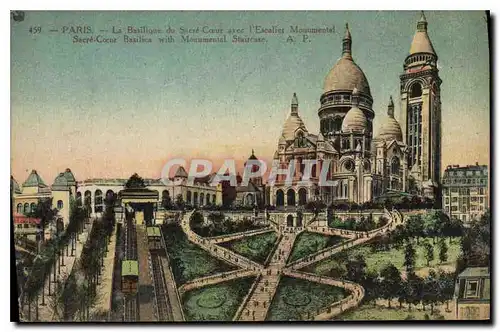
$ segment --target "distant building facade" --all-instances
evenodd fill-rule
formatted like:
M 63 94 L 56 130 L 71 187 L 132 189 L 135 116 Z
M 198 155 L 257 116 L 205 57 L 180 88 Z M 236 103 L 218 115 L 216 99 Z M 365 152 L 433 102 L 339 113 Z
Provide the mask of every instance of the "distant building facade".
M 182 202 L 187 205 L 199 207 L 210 205 L 222 205 L 222 192 L 221 185 L 211 186 L 210 182 L 214 175 L 213 174 L 204 178 L 198 178 L 194 180 L 193 184 L 188 184 L 188 175 L 184 168 L 180 166 L 171 180 L 174 181 L 170 184 L 166 184 L 160 179 L 144 179 L 147 188 L 158 192 L 159 198 L 156 208 L 161 210 L 165 204 L 175 204 L 178 197 L 182 197 Z M 100 216 L 104 210 L 104 199 L 112 195 L 116 195 L 123 190 L 128 179 L 89 179 L 78 182 L 76 197 L 78 202 L 84 206 L 88 206 L 90 211 L 90 216 Z
M 23 228 L 30 225 L 34 228 L 33 223 L 24 221 L 31 219 L 20 218 L 22 216 L 31 216 L 36 211 L 38 203 L 42 200 L 52 198 L 52 208 L 58 211 L 56 218 L 58 227 L 64 227 L 69 223 L 70 207 L 71 200 L 75 198 L 76 190 L 76 181 L 74 176 L 69 168 L 57 175 L 51 187 L 46 184 L 36 170 L 32 171 L 24 183 L 20 187 L 15 179 L 11 176 L 11 190 L 13 201 L 14 220 L 23 221 Z M 22 228 L 16 225 L 15 229 Z
M 489 207 L 489 186 L 488 169 L 487 165 L 477 165 L 460 166 L 458 165 L 449 165 L 444 172 L 442 188 L 442 205 L 445 212 L 448 216 L 457 218 L 467 223 L 478 219 Z
M 485 320 L 490 319 L 490 299 L 491 295 L 490 284 L 490 270 L 486 267 L 469 267 L 459 274 L 457 280 L 455 288 L 456 312 L 456 318 L 459 320 Z

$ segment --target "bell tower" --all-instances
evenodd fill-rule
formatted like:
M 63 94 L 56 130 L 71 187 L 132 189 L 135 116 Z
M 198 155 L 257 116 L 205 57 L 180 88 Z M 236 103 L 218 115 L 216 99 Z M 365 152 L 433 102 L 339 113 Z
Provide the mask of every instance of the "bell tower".
M 403 72 L 400 76 L 401 110 L 401 122 L 404 142 L 408 148 L 408 169 L 421 189 L 426 192 L 433 192 L 435 196 L 440 185 L 441 159 L 441 110 L 440 89 L 441 81 L 437 64 L 438 57 L 427 32 L 428 23 L 422 11 L 410 49 L 409 54 L 404 61 Z

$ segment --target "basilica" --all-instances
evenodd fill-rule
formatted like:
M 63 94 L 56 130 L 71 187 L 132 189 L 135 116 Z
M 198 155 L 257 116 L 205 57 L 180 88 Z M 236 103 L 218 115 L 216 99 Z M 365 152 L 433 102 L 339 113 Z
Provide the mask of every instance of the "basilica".
M 404 195 L 410 192 L 434 199 L 439 191 L 441 159 L 441 123 L 440 80 L 437 67 L 437 55 L 427 33 L 427 21 L 422 11 L 409 52 L 405 59 L 400 80 L 401 123 L 395 120 L 393 96 L 386 96 L 388 103 L 386 111 L 377 111 L 378 115 L 384 112 L 382 125 L 377 136 L 374 137 L 372 124 L 375 116 L 370 85 L 364 73 L 354 60 L 351 46 L 353 40 L 347 24 L 342 42 L 342 55 L 326 76 L 318 110 L 320 129 L 318 135 L 309 131 L 300 117 L 298 97 L 293 94 L 289 116 L 284 124 L 274 157 L 285 169 L 291 161 L 296 165 L 292 183 L 286 182 L 283 175 L 267 187 L 269 194 L 269 204 L 278 207 L 303 205 L 310 201 L 319 200 L 328 203 L 354 202 L 359 204 L 385 197 Z M 311 180 L 306 184 L 300 181 L 304 172 L 303 160 L 317 160 L 317 165 L 312 168 Z M 329 164 L 327 178 L 333 185 L 319 186 L 320 170 L 325 163 Z

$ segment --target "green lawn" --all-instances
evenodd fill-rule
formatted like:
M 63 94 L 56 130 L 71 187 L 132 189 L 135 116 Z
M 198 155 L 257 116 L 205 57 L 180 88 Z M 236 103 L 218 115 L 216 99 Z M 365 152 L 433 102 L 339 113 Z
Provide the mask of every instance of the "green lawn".
M 186 292 L 183 296 L 182 300 L 186 321 L 231 321 L 241 303 L 248 292 L 255 278 L 253 277 L 247 277 L 226 282 Z
M 292 251 L 288 260 L 288 262 L 292 262 L 307 256 L 325 248 L 333 246 L 345 240 L 345 238 L 338 236 L 331 236 L 310 232 L 301 232 L 295 241 Z
M 263 264 L 270 253 L 278 237 L 276 233 L 272 231 L 265 233 L 247 237 L 245 238 L 227 242 L 218 244 L 235 252 L 256 262 Z
M 265 320 L 276 321 L 299 320 L 309 312 L 315 312 L 319 309 L 331 304 L 344 298 L 347 294 L 344 289 L 332 286 L 311 282 L 305 280 L 288 277 L 283 277 L 280 282 L 267 316 Z
M 359 254 L 363 255 L 366 261 L 368 270 L 374 271 L 378 272 L 381 268 L 389 263 L 393 264 L 400 270 L 404 270 L 404 247 L 400 249 L 393 249 L 386 251 L 372 252 L 370 245 L 363 245 L 346 250 L 347 257 L 354 257 Z M 343 269 L 336 259 L 337 255 L 334 255 L 308 267 L 304 268 L 305 271 L 322 275 L 326 275 L 334 277 L 338 277 Z M 439 267 L 453 269 L 457 258 L 460 253 L 460 246 L 458 238 L 454 238 L 451 244 L 446 240 L 448 247 L 448 260 L 442 264 L 439 263 L 439 250 L 437 244 L 434 248 L 434 253 L 435 259 L 430 262 L 429 268 L 437 268 Z M 427 268 L 424 252 L 424 247 L 421 245 L 415 246 L 417 259 L 415 269 L 417 270 Z
M 164 225 L 163 232 L 167 249 L 171 263 L 174 277 L 178 285 L 197 278 L 220 272 L 230 271 L 238 268 L 237 267 L 224 262 L 214 257 L 196 245 L 190 242 L 179 226 L 175 225 Z
M 391 308 L 380 306 L 375 306 L 371 304 L 365 304 L 344 314 L 337 316 L 332 320 L 356 320 L 361 321 L 368 320 L 366 321 L 381 320 L 424 320 L 426 313 L 428 314 L 430 319 L 438 319 L 437 315 L 431 316 L 430 312 L 425 312 L 414 308 L 410 311 L 406 308 L 401 308 L 395 307 Z

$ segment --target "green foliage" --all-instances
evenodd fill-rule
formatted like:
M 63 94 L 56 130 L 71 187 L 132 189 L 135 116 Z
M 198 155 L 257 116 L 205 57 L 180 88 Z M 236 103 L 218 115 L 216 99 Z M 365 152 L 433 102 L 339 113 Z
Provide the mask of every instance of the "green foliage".
M 219 244 L 219 245 L 261 264 L 263 264 L 271 253 L 271 249 L 272 250 L 277 239 L 277 236 L 275 232 L 267 232 L 269 233 L 260 234 L 247 237 L 240 239 Z
M 423 244 L 424 248 L 424 252 L 427 263 L 427 265 L 428 267 L 430 263 L 434 258 L 434 248 L 432 244 L 430 244 L 426 239 Z
M 307 256 L 325 248 L 333 246 L 345 240 L 345 238 L 338 236 L 329 236 L 316 233 L 308 232 L 301 232 L 297 237 L 295 241 L 293 246 L 292 251 L 289 257 L 288 262 L 292 262 Z
M 125 185 L 125 188 L 130 189 L 135 189 L 146 188 L 146 186 L 144 180 L 136 173 L 134 173 L 127 181 Z
M 406 268 L 407 272 L 413 271 L 415 266 L 416 257 L 416 252 L 411 242 L 408 242 L 405 247 L 404 258 L 404 265 Z
M 185 205 L 185 203 L 183 199 L 183 196 L 180 194 L 178 194 L 175 199 L 175 206 L 180 209 L 183 209 Z
M 231 321 L 255 279 L 254 277 L 248 277 L 229 281 L 210 286 L 205 287 L 186 292 L 183 296 L 182 301 L 185 315 L 188 322 L 193 321 L 197 322 L 202 321 Z
M 380 294 L 383 298 L 388 300 L 389 308 L 391 304 L 390 300 L 396 296 L 401 286 L 401 277 L 400 272 L 393 264 L 389 264 L 381 269 L 380 273 L 381 283 L 380 281 L 381 290 Z
M 226 263 L 213 257 L 197 245 L 190 242 L 178 224 L 169 224 L 167 225 L 162 225 L 162 233 L 163 233 L 175 280 L 180 285 L 190 280 L 212 274 L 234 270 L 235 266 Z
M 440 263 L 447 261 L 448 257 L 448 247 L 444 239 L 440 239 L 439 243 L 438 241 L 439 253 L 439 259 Z
M 464 230 L 464 235 L 461 240 L 462 256 L 457 263 L 457 273 L 460 273 L 466 266 L 490 266 L 491 248 L 491 219 L 490 212 L 486 210 L 486 213 L 476 222 L 472 224 L 470 228 Z
M 315 313 L 317 310 L 329 305 L 346 297 L 349 294 L 342 288 L 317 283 L 289 277 L 282 277 L 268 313 L 266 320 L 275 321 L 302 320 L 306 318 L 307 313 Z
M 211 237 L 242 232 L 252 230 L 263 228 L 265 226 L 254 223 L 250 217 L 243 217 L 243 220 L 237 222 L 229 218 L 226 218 L 222 212 L 214 212 L 209 214 L 207 218 L 209 223 L 205 224 L 203 215 L 200 211 L 196 211 L 191 215 L 190 222 L 191 227 L 194 232 L 203 237 Z
M 347 261 L 346 267 L 348 279 L 354 281 L 358 282 L 364 279 L 365 278 L 366 270 L 367 265 L 365 259 L 361 254 L 357 255 L 352 259 Z

